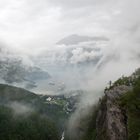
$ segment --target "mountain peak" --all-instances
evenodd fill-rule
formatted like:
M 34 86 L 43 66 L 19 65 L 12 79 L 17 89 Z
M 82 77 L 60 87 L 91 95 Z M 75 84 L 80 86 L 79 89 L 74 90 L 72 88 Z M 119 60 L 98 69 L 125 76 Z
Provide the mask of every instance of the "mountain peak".
M 56 44 L 60 45 L 64 44 L 65 45 L 74 45 L 78 44 L 82 42 L 97 41 L 106 41 L 110 40 L 106 37 L 102 36 L 97 36 L 91 37 L 93 36 L 87 36 L 75 34 L 72 34 L 70 35 L 66 37 L 65 37 L 56 43 Z

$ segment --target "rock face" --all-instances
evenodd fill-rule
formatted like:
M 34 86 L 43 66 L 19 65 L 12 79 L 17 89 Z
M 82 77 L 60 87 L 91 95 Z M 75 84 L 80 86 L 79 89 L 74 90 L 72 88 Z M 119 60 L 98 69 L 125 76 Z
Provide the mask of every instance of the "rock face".
M 117 86 L 119 87 L 114 87 L 114 88 L 105 92 L 105 96 L 102 100 L 100 104 L 100 110 L 99 110 L 96 122 L 97 136 L 96 140 L 127 140 L 127 129 L 126 125 L 127 121 L 127 117 L 125 114 L 125 113 L 120 107 L 117 102 L 118 99 L 124 94 L 132 89 L 131 87 L 125 86 Z

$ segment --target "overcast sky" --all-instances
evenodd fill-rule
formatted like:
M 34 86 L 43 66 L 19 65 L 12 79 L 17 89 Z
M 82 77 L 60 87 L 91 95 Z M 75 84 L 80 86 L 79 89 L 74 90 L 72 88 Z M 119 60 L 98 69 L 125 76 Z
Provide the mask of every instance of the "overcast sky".
M 140 1 L 138 0 L 0 0 L 0 42 L 5 43 L 6 45 L 22 49 L 26 52 L 32 52 L 32 49 L 37 50 L 41 48 L 48 48 L 53 46 L 51 45 L 57 42 L 57 41 L 65 36 L 75 33 L 85 35 L 89 35 L 93 36 L 102 35 L 107 36 L 111 38 L 115 38 L 120 36 L 126 36 L 129 38 L 133 33 L 132 40 L 137 42 L 139 38 L 140 16 L 140 9 L 139 11 Z

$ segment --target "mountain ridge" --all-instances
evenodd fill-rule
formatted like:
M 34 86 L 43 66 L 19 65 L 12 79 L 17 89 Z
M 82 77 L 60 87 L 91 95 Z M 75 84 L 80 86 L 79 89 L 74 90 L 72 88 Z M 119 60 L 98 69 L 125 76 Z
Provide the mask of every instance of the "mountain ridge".
M 97 41 L 108 41 L 110 40 L 106 37 L 102 36 L 97 36 L 93 37 L 89 36 L 83 36 L 85 35 L 81 36 L 83 35 L 73 34 L 71 35 L 70 35 L 66 37 L 65 37 L 56 43 L 56 44 L 60 45 L 64 44 L 65 45 L 74 45 L 78 44 L 82 42 Z

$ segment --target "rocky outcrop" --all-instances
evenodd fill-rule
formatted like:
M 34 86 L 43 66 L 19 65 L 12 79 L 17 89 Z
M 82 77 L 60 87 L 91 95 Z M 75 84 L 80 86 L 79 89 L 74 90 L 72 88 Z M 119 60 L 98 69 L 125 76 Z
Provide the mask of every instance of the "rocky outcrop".
M 100 102 L 100 107 L 96 121 L 96 125 L 97 135 L 96 140 L 127 140 L 127 127 L 126 122 L 127 124 L 127 118 L 126 114 L 118 104 L 118 99 L 124 94 L 132 89 L 131 87 L 122 85 L 123 86 L 118 86 L 111 89 L 105 92 L 105 96 L 104 97 Z

